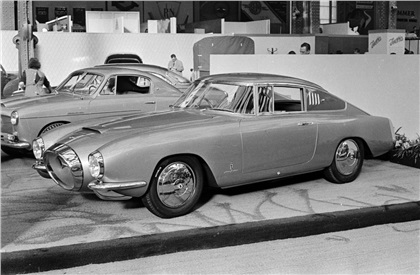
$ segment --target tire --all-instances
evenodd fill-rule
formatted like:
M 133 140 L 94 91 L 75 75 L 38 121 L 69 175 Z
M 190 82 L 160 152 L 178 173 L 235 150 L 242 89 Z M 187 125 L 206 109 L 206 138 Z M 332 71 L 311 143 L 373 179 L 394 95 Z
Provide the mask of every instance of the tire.
M 184 215 L 190 212 L 194 207 L 200 198 L 203 188 L 203 171 L 201 165 L 195 158 L 187 156 L 181 156 L 177 157 L 172 157 L 162 162 L 157 166 L 150 185 L 149 191 L 142 198 L 142 202 L 150 212 L 162 218 L 172 218 Z
M 1 149 L 3 152 L 10 156 L 17 157 L 33 157 L 32 151 L 31 151 L 24 149 L 18 149 L 2 146 Z
M 65 124 L 66 123 L 60 122 L 57 122 L 53 123 L 47 126 L 41 131 L 40 135 L 42 135 L 49 131 Z
M 332 163 L 329 167 L 324 170 L 324 177 L 328 180 L 334 183 L 345 183 L 350 182 L 356 179 L 360 173 L 363 165 L 364 157 L 364 148 L 362 142 L 356 139 L 346 139 L 341 141 L 336 150 L 334 156 Z
M 48 173 L 49 172 L 41 171 L 37 170 L 38 173 L 41 177 L 49 179 L 51 178 Z

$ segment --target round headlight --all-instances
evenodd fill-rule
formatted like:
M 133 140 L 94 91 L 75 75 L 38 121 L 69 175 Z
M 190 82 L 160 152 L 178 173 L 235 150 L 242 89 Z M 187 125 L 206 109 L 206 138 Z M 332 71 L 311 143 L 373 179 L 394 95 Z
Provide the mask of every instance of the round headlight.
M 33 153 L 36 159 L 41 159 L 43 158 L 44 150 L 45 152 L 45 147 L 43 139 L 40 137 L 36 139 L 32 142 Z
M 103 177 L 104 169 L 104 164 L 103 157 L 101 153 L 97 151 L 96 151 L 92 153 L 88 156 L 89 168 L 89 170 L 93 178 L 99 179 Z
M 11 124 L 13 125 L 17 125 L 18 123 L 19 116 L 17 111 L 13 111 L 11 114 Z

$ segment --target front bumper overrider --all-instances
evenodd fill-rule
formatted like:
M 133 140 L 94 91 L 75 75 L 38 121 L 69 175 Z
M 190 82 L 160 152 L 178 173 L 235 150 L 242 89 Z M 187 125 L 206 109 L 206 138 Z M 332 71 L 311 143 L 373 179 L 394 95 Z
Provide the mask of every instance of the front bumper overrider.
M 17 149 L 29 149 L 31 148 L 31 144 L 28 142 L 24 141 L 20 141 L 15 135 L 7 133 L 3 133 L 2 131 L 1 136 L 1 146 Z
M 43 172 L 48 173 L 48 172 L 44 163 L 42 160 L 36 160 L 34 164 L 33 163 L 32 168 L 38 171 L 39 171 Z
M 97 192 L 112 191 L 128 196 L 136 197 L 140 197 L 144 195 L 147 191 L 147 189 L 148 185 L 146 181 L 123 182 L 113 183 L 106 183 L 99 180 L 94 180 L 89 183 L 87 187 L 92 190 Z

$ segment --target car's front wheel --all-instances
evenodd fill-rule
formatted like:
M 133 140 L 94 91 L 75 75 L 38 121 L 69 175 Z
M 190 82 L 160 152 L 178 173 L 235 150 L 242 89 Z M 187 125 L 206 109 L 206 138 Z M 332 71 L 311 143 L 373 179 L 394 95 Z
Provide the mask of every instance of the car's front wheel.
M 65 124 L 64 122 L 55 122 L 53 123 L 52 123 L 47 126 L 43 129 L 42 130 L 40 134 L 41 135 L 42 135 L 47 132 L 51 130 L 61 126 Z
M 181 156 L 177 157 L 172 157 L 165 160 L 158 165 L 152 179 L 150 188 L 146 195 L 142 198 L 143 204 L 154 214 L 163 218 L 171 218 L 184 215 L 190 212 L 199 200 L 203 189 L 203 173 L 201 165 L 195 158 L 188 156 Z
M 48 172 L 43 171 L 39 170 L 37 170 L 38 174 L 42 177 L 44 178 L 51 179 L 51 178 L 48 173 Z
M 326 179 L 332 182 L 337 183 L 345 183 L 350 182 L 356 179 L 360 173 L 362 168 L 364 157 L 364 150 L 363 143 L 356 139 L 344 139 L 337 147 L 335 152 L 333 161 L 329 167 L 324 170 L 324 175 Z

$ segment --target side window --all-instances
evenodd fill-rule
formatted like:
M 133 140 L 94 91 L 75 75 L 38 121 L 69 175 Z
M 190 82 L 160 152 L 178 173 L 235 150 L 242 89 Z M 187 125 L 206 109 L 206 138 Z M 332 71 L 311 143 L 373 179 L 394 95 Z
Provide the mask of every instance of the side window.
M 116 94 L 118 95 L 141 94 L 148 94 L 150 93 L 151 81 L 148 77 L 141 76 L 125 75 L 121 75 L 123 76 L 118 76 L 116 79 Z
M 258 87 L 258 109 L 259 113 L 272 113 L 273 111 L 273 87 L 271 86 L 262 86 Z
M 346 106 L 345 102 L 342 100 L 332 95 L 322 91 L 314 90 L 308 90 L 307 99 L 307 110 L 310 111 L 314 111 L 337 110 L 343 110 Z
M 294 87 L 274 86 L 274 112 L 294 112 L 303 110 L 302 89 L 300 88 Z
M 231 108 L 234 112 L 246 114 L 255 114 L 254 105 L 253 86 L 240 86 L 235 94 L 233 100 L 232 98 Z
M 86 93 L 93 94 L 101 84 L 104 78 L 103 76 L 89 73 L 82 73 L 71 76 L 65 83 L 60 84 L 56 91 L 61 92 L 65 92 Z
M 116 85 L 115 87 L 116 82 L 116 78 L 117 77 L 113 76 L 111 77 L 110 77 L 105 85 L 102 90 L 101 89 L 100 95 L 115 95 L 116 89 Z

